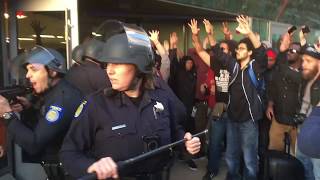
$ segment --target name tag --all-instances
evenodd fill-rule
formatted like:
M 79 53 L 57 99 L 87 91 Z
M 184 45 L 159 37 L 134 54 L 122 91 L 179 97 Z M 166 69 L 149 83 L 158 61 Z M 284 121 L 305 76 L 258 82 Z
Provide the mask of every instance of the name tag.
M 121 129 L 127 127 L 126 124 L 121 124 L 123 125 L 120 125 L 112 127 L 112 130 L 116 130 Z

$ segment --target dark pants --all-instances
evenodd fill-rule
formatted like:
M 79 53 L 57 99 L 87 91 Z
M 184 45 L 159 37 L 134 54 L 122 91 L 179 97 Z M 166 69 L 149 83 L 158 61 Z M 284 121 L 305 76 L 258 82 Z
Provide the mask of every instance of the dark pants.
M 197 110 L 195 116 L 195 133 L 198 133 L 206 129 L 207 127 L 208 122 L 207 115 L 208 106 L 206 102 L 200 101 L 196 103 L 196 106 Z M 200 153 L 204 155 L 206 151 L 206 148 L 207 144 L 205 143 L 201 143 L 201 148 Z M 206 142 L 206 140 L 204 136 L 200 137 L 201 142 Z
M 244 162 L 244 167 L 243 176 L 245 180 L 257 180 L 258 160 L 258 126 L 257 122 L 253 122 L 252 120 L 248 120 L 244 122 L 236 122 L 228 119 L 227 124 L 227 143 L 226 160 L 228 168 L 227 180 L 240 180 L 241 178 L 239 171 L 240 169 L 241 156 L 243 156 Z

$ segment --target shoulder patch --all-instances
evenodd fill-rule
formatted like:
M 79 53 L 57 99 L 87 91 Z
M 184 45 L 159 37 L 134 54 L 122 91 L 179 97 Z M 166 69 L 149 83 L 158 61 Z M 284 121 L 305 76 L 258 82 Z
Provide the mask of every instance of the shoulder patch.
M 59 120 L 62 114 L 62 110 L 63 110 L 62 108 L 57 106 L 51 105 L 45 116 L 46 120 L 51 123 L 55 122 Z
M 87 101 L 83 101 L 78 107 L 74 115 L 75 118 L 79 117 L 81 113 L 82 112 L 84 107 L 87 103 Z

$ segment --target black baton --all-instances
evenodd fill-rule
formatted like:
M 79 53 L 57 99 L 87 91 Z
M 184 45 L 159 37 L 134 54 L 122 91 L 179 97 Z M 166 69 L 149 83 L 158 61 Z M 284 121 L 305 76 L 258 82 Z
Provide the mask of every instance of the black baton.
M 126 165 L 127 166 L 143 160 L 150 157 L 169 149 L 170 149 L 183 143 L 187 140 L 185 138 L 180 140 L 179 140 L 170 144 L 165 145 L 158 148 L 142 154 L 132 158 L 128 159 L 124 161 L 118 161 L 117 164 L 116 162 L 118 171 L 120 171 L 124 169 Z M 97 179 L 97 177 L 96 173 L 91 173 L 76 179 L 79 180 L 93 180 Z M 208 133 L 208 129 L 205 130 L 199 133 L 192 135 L 192 139 L 194 137 L 198 137 Z

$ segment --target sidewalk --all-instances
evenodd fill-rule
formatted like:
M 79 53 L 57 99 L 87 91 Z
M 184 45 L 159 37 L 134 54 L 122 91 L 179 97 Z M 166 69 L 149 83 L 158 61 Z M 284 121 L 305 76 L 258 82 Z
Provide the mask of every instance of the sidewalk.
M 195 171 L 188 168 L 188 167 L 183 161 L 179 161 L 177 160 L 171 170 L 171 173 L 170 180 L 202 180 L 202 178 L 206 172 L 207 160 L 207 158 L 205 157 L 203 158 L 202 158 L 194 160 L 198 167 L 198 170 Z M 226 161 L 222 161 L 220 172 L 218 176 L 214 178 L 216 179 L 214 180 L 224 180 L 226 175 L 227 169 L 225 162 Z

